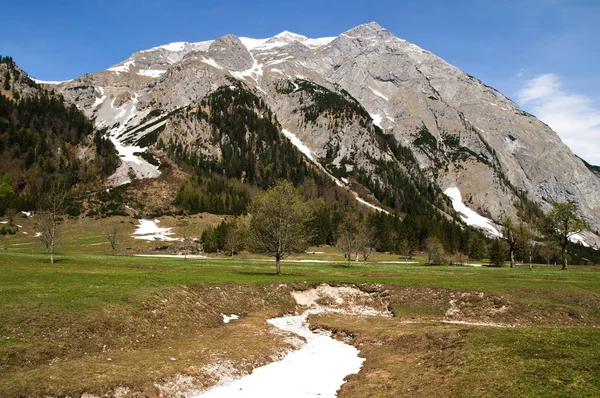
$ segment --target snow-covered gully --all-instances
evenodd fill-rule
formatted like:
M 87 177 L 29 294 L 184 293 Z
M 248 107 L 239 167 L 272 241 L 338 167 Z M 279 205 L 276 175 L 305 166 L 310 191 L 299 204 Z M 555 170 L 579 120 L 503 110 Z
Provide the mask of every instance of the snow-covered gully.
M 211 398 L 226 397 L 314 397 L 336 397 L 347 375 L 358 373 L 364 361 L 359 355 L 359 351 L 353 346 L 332 338 L 328 331 L 311 331 L 307 321 L 308 315 L 324 313 L 339 313 L 350 316 L 392 316 L 375 296 L 353 287 L 334 287 L 324 284 L 315 288 L 291 293 L 298 305 L 306 309 L 301 315 L 290 315 L 267 320 L 281 333 L 291 333 L 306 340 L 298 350 L 288 353 L 282 360 L 257 368 L 250 374 L 228 384 L 220 385 L 193 397 Z M 325 306 L 321 305 L 322 300 L 329 303 Z
M 333 339 L 328 332 L 310 330 L 306 321 L 308 315 L 324 311 L 319 309 L 310 309 L 299 315 L 272 318 L 268 322 L 280 330 L 293 333 L 306 339 L 306 343 L 298 350 L 290 353 L 281 360 L 256 369 L 252 373 L 229 384 L 218 386 L 194 397 L 210 398 L 225 397 L 299 397 L 335 397 L 337 391 L 344 382 L 344 378 L 350 374 L 358 373 L 364 360 L 358 356 L 359 352 L 355 347 Z

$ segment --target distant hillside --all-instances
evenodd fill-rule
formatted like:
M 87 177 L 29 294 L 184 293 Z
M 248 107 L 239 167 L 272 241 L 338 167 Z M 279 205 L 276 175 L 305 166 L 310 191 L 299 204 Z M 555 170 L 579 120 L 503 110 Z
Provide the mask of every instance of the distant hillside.
M 90 120 L 72 104 L 66 104 L 62 97 L 40 87 L 19 68 L 10 57 L 0 57 L 0 148 L 0 213 L 9 208 L 20 210 L 30 210 L 35 208 L 38 194 L 49 177 L 59 177 L 68 188 L 80 184 L 91 184 L 111 174 L 119 164 L 119 159 L 114 146 L 109 139 L 104 137 L 105 132 L 96 130 Z

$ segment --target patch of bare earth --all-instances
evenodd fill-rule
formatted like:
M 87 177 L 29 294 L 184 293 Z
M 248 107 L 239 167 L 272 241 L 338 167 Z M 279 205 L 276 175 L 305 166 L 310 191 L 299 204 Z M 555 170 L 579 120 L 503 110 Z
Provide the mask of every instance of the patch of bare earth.
M 109 308 L 75 319 L 61 318 L 59 314 L 51 314 L 45 319 L 32 320 L 19 334 L 22 344 L 8 352 L 0 348 L 0 397 L 35 396 L 59 397 L 86 394 L 105 397 L 130 396 L 156 397 L 161 396 L 183 396 L 191 391 L 202 390 L 220 382 L 249 373 L 253 369 L 278 359 L 286 352 L 297 347 L 298 342 L 281 333 L 274 334 L 266 319 L 291 311 L 296 307 L 285 285 L 274 285 L 259 287 L 232 284 L 177 287 L 134 300 L 130 305 Z M 222 314 L 238 314 L 240 319 L 224 324 Z M 1 335 L 15 335 L 5 329 Z
M 187 174 L 182 171 L 173 163 L 168 163 L 172 166 L 164 171 L 160 177 L 155 179 L 143 179 L 134 181 L 127 190 L 137 204 L 131 207 L 138 209 L 142 209 L 143 213 L 148 214 L 164 213 L 175 210 L 173 203 L 181 185 L 187 179 Z

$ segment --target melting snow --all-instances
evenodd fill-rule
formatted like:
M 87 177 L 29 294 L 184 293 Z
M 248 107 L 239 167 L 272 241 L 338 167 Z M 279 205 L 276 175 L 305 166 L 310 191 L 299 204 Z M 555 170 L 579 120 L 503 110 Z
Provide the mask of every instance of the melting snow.
M 284 129 L 282 129 L 282 131 L 287 138 L 291 141 L 293 145 L 297 147 L 301 152 L 307 156 L 310 160 L 315 161 L 313 157 L 309 148 L 293 133 L 288 130 Z
M 209 46 L 213 43 L 213 39 L 209 41 L 206 41 L 193 43 L 181 42 L 176 42 L 163 45 L 151 48 L 147 50 L 140 51 L 139 53 L 143 53 L 160 50 L 164 50 L 172 52 L 180 52 L 185 50 L 187 44 L 193 50 L 204 51 L 208 50 Z
M 373 120 L 373 124 L 381 128 L 384 128 L 381 126 L 382 116 L 379 114 L 370 114 L 370 115 Z
M 586 247 L 590 247 L 590 246 L 585 240 L 582 235 L 576 233 L 570 236 L 569 239 L 572 243 L 579 243 Z
M 387 211 L 383 209 L 368 202 L 356 195 L 356 200 L 361 203 L 376 210 L 384 213 L 389 215 L 390 213 Z
M 228 315 L 224 314 L 221 314 L 221 315 L 223 318 L 223 322 L 227 324 L 233 320 L 238 320 L 239 318 L 239 316 L 235 314 Z
M 33 81 L 39 84 L 48 84 L 55 85 L 72 81 L 73 79 L 66 80 L 62 81 L 46 81 L 33 78 L 32 79 Z
M 142 257 L 146 257 L 167 258 L 175 258 L 186 259 L 184 258 L 193 259 L 207 259 L 208 257 L 204 255 L 198 255 L 188 254 L 190 255 L 176 254 L 171 255 L 165 254 L 136 254 L 133 256 Z
M 344 187 L 344 184 L 338 179 L 334 176 L 329 173 L 319 162 L 314 159 L 310 150 L 295 134 L 290 131 L 286 129 L 281 129 L 284 134 L 292 143 L 295 146 L 305 155 L 318 167 L 322 170 L 340 187 Z M 385 213 L 390 214 L 389 212 L 379 207 L 367 202 L 359 197 L 356 193 L 354 193 L 357 201 L 365 205 L 374 209 Z M 342 178 L 345 184 L 348 184 L 348 179 Z
M 306 342 L 299 350 L 291 352 L 282 360 L 254 369 L 252 373 L 227 385 L 219 386 L 195 397 L 211 398 L 222 397 L 261 397 L 265 398 L 274 397 L 337 397 L 336 392 L 344 382 L 344 378 L 350 374 L 358 373 L 365 359 L 358 357 L 359 352 L 355 347 L 343 343 L 332 338 L 328 332 L 314 332 L 309 329 L 306 319 L 309 314 L 321 312 L 313 309 L 305 311 L 302 315 L 280 317 L 267 320 L 270 324 L 283 331 L 290 332 L 305 338 Z
M 445 190 L 444 193 L 446 195 L 451 199 L 454 210 L 460 213 L 462 220 L 468 225 L 481 228 L 487 231 L 492 235 L 498 237 L 502 236 L 495 226 L 492 221 L 478 214 L 474 211 L 468 208 L 462 201 L 462 197 L 459 189 L 455 187 L 452 187 Z
M 283 47 L 295 41 L 297 41 L 312 49 L 318 48 L 327 45 L 333 41 L 336 37 L 327 37 L 311 39 L 301 35 L 286 31 L 285 31 L 273 37 L 264 39 L 255 39 L 243 37 L 239 37 L 243 45 L 250 51 L 256 49 L 262 51 Z
M 249 51 L 260 46 L 270 39 L 266 38 L 268 39 L 256 39 L 244 37 L 239 37 L 239 38 L 242 43 L 247 49 Z
M 139 120 L 145 116 L 150 111 L 137 113 L 138 94 L 134 92 L 130 101 L 118 108 L 114 108 L 114 99 L 111 104 L 113 112 L 118 110 L 120 112 L 114 116 L 104 116 L 105 119 L 110 119 L 110 123 L 118 122 L 118 127 L 114 128 L 110 131 L 110 138 L 121 158 L 122 163 L 114 174 L 109 177 L 109 182 L 113 185 L 121 185 L 130 182 L 129 175 L 132 170 L 138 178 L 155 178 L 161 175 L 158 167 L 135 155 L 136 152 L 143 152 L 146 148 L 128 145 L 120 140 L 124 139 L 119 135 L 127 129 L 129 121 L 135 120 Z
M 121 65 L 114 66 L 106 70 L 114 72 L 118 75 L 122 72 L 129 72 L 129 70 L 131 66 L 135 66 L 135 61 L 136 60 L 130 59 L 126 61 Z
M 304 41 L 303 44 L 310 48 L 316 48 L 328 45 L 329 44 L 334 40 L 337 38 L 335 37 L 325 37 L 321 38 L 311 39 L 310 38 Z
M 389 97 L 387 97 L 380 92 L 370 87 L 368 88 L 376 95 L 382 98 L 386 101 L 390 100 L 387 98 Z
M 148 220 L 140 219 L 139 224 L 137 228 L 132 234 L 135 239 L 151 241 L 159 240 L 164 241 L 175 241 L 180 239 L 173 238 L 169 235 L 173 235 L 172 228 L 162 228 L 157 225 L 156 220 Z
M 203 62 L 212 66 L 219 69 L 223 70 L 223 67 L 221 66 L 212 59 L 210 58 L 202 58 L 201 62 Z
M 157 47 L 157 49 L 164 49 L 168 51 L 176 52 L 181 51 L 185 48 L 186 42 L 174 42 L 168 44 Z
M 251 77 L 255 80 L 258 81 L 259 78 L 262 77 L 263 73 L 263 64 L 258 64 L 258 63 L 255 59 L 253 66 L 249 69 L 244 71 L 238 72 L 240 71 L 230 71 L 230 73 L 234 76 L 239 79 L 245 79 L 245 77 Z
M 138 75 L 150 77 L 155 78 L 159 77 L 167 71 L 165 70 L 156 70 L 151 69 L 147 70 L 139 70 L 137 73 Z
M 101 96 L 100 98 L 96 98 L 96 99 L 92 107 L 96 107 L 100 105 L 104 102 L 107 97 L 104 93 L 104 89 L 101 87 L 97 87 L 98 90 Z

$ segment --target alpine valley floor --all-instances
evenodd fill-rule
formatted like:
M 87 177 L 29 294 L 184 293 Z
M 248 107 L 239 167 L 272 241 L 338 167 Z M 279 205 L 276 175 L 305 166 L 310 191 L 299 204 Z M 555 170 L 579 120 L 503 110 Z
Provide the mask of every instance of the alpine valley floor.
M 281 359 L 289 351 L 295 349 L 299 338 L 274 332 L 266 319 L 303 310 L 290 295 L 294 291 L 304 291 L 322 284 L 357 288 L 376 297 L 394 316 L 349 316 L 342 313 L 321 313 L 308 316 L 311 328 L 330 329 L 335 337 L 355 346 L 365 361 L 359 373 L 348 377 L 338 393 L 339 397 L 393 396 L 598 396 L 600 392 L 600 274 L 597 268 L 574 267 L 566 273 L 555 267 L 518 268 L 430 267 L 419 264 L 358 264 L 294 262 L 284 263 L 282 277 L 273 275 L 273 262 L 218 258 L 202 259 L 158 258 L 82 253 L 71 250 L 59 254 L 57 264 L 50 265 L 45 254 L 9 250 L 0 253 L 0 347 L 0 396 L 80 396 L 85 393 L 100 396 L 185 396 L 251 372 L 253 368 Z M 225 324 L 223 314 L 237 314 L 239 319 Z M 447 323 L 443 321 L 463 321 L 467 323 Z M 335 303 L 324 299 L 323 305 Z
M 111 256 L 101 236 L 103 220 L 86 220 L 87 225 L 68 224 L 67 237 L 54 265 L 50 264 L 31 233 L 6 238 L 0 243 L 8 248 L 0 254 L 0 397 L 40 396 L 187 396 L 250 373 L 254 368 L 276 361 L 302 344 L 300 337 L 275 331 L 268 319 L 305 310 L 292 295 L 317 289 L 360 292 L 345 311 L 368 304 L 392 315 L 348 315 L 346 311 L 315 312 L 307 317 L 311 328 L 329 330 L 336 338 L 357 348 L 365 360 L 358 374 L 349 375 L 337 395 L 341 397 L 454 396 L 600 396 L 600 275 L 598 267 L 573 267 L 567 271 L 545 266 L 508 268 L 425 266 L 421 262 L 404 264 L 397 256 L 378 255 L 367 263 L 344 264 L 333 248 L 314 248 L 315 252 L 297 256 L 282 265 L 283 276 L 275 276 L 273 262 L 246 254 L 232 258 L 201 258 L 139 257 L 132 253 L 152 253 L 157 243 L 133 239 L 129 234 L 122 244 L 130 249 Z M 340 305 L 336 297 L 321 295 L 315 303 L 327 307 Z M 166 218 L 159 225 L 168 228 L 175 222 Z M 130 235 L 137 227 L 123 220 Z M 28 219 L 19 222 L 27 232 Z

